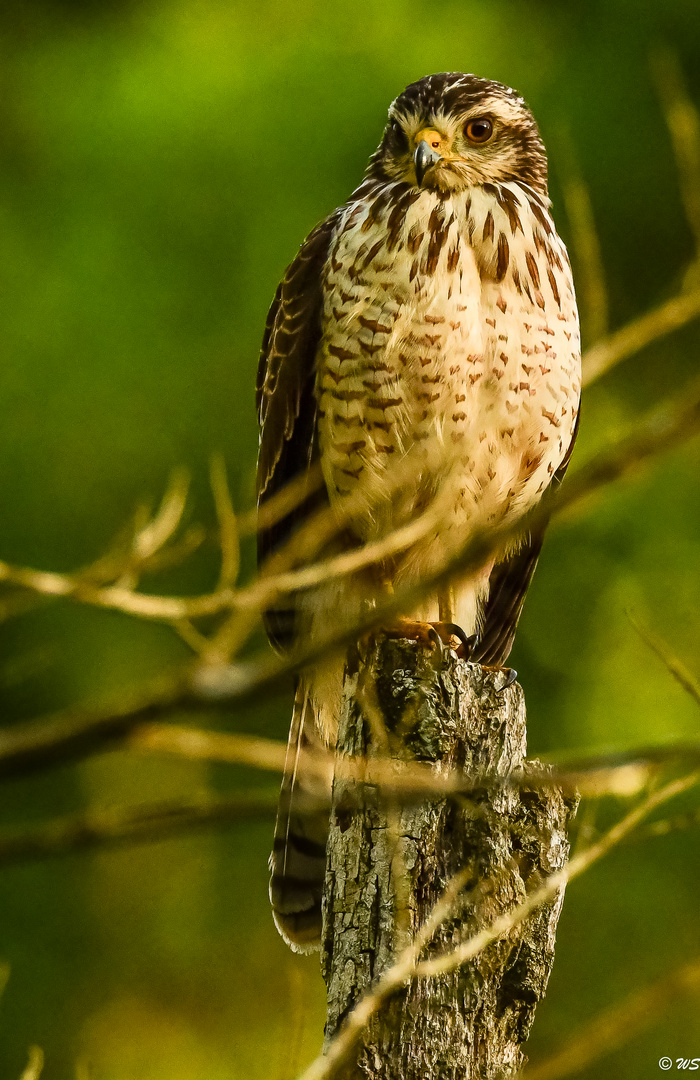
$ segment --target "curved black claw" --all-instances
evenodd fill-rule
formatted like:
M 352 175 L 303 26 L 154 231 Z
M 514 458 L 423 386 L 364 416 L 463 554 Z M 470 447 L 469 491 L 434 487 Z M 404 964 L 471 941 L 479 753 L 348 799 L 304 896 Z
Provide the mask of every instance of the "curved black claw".
M 495 687 L 497 693 L 500 693 L 515 682 L 517 678 L 517 671 L 513 668 L 503 667 L 500 672 L 501 679 L 497 681 L 501 683 Z
M 462 644 L 458 652 L 459 658 L 465 661 L 469 661 L 475 649 L 479 642 L 479 635 L 476 633 L 469 636 L 463 635 L 462 640 Z
M 437 670 L 441 670 L 445 665 L 446 655 L 448 647 L 443 639 L 439 630 L 430 623 L 427 633 L 427 639 L 432 649 L 432 656 L 431 663 Z
M 458 657 L 463 660 L 469 660 L 470 657 L 478 640 L 478 635 L 467 636 L 463 628 L 457 623 L 445 621 L 430 624 L 439 636 L 442 642 L 446 646 L 450 644 L 450 638 L 456 638 L 460 643 L 457 652 Z
M 457 638 L 462 644 L 462 646 L 467 646 L 469 640 L 463 629 L 457 624 L 453 622 L 444 622 L 442 621 L 436 625 L 442 633 L 445 637 L 451 636 Z

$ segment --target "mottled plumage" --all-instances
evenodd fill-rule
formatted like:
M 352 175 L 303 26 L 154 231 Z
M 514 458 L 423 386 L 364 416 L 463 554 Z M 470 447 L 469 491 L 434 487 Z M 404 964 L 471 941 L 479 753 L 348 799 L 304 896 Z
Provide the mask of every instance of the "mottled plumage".
M 410 522 L 429 522 L 419 541 L 385 561 L 374 572 L 309 590 L 267 613 L 268 632 L 278 648 L 323 635 L 341 619 L 351 622 L 383 589 L 418 579 L 445 561 L 474 528 L 505 524 L 531 509 L 565 469 L 576 432 L 580 390 L 580 351 L 577 313 L 569 262 L 550 215 L 544 147 L 531 112 L 514 90 L 474 76 L 453 73 L 431 76 L 409 86 L 390 107 L 388 125 L 363 181 L 347 203 L 312 232 L 287 272 L 271 308 L 263 344 L 257 392 L 262 430 L 258 482 L 261 503 L 320 459 L 325 489 L 259 537 L 262 561 L 284 544 L 312 508 L 325 501 L 340 513 L 348 495 L 357 503 L 341 543 L 348 546 L 381 539 Z M 342 679 L 342 661 L 335 659 L 305 674 L 298 683 L 289 760 L 272 861 L 271 895 L 278 927 L 294 947 L 309 948 L 318 936 L 325 831 L 318 819 L 305 813 L 294 772 L 299 746 L 311 739 L 334 742 Z M 526 536 L 485 563 L 479 572 L 411 615 L 422 620 L 448 619 L 481 636 L 472 659 L 499 665 L 506 661 L 543 537 Z

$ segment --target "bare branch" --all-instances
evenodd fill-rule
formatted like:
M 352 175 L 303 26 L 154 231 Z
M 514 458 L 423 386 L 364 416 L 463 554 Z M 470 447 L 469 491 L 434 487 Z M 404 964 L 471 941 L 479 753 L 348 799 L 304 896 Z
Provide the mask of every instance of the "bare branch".
M 169 714 L 188 699 L 188 679 L 186 669 L 147 684 L 130 693 L 126 693 L 121 701 L 101 709 L 68 709 L 47 717 L 0 730 L 0 776 L 16 775 L 53 765 L 66 760 L 74 760 L 114 745 L 137 723 L 146 722 Z
M 643 840 L 650 837 L 665 836 L 672 832 L 686 830 L 700 825 L 700 808 L 696 810 L 669 818 L 660 819 L 651 823 L 637 833 L 629 840 Z
M 343 526 L 337 515 L 327 510 L 315 515 L 295 536 L 291 549 L 274 556 L 265 576 L 237 592 L 229 588 L 194 597 L 171 597 L 141 593 L 117 586 L 101 588 L 89 585 L 78 577 L 17 567 L 0 561 L 0 579 L 47 596 L 64 597 L 137 616 L 174 623 L 230 609 L 249 612 L 261 610 L 282 593 L 309 587 L 310 583 L 348 574 L 416 541 L 433 526 L 440 507 L 430 509 L 415 522 L 383 540 L 315 565 L 289 570 L 305 551 L 307 559 Z M 477 569 L 497 550 L 518 534 L 544 525 L 551 517 L 581 502 L 585 497 L 627 473 L 631 469 L 696 433 L 700 426 L 700 383 L 687 389 L 681 406 L 662 408 L 642 421 L 634 433 L 599 455 L 566 484 L 555 503 L 542 503 L 533 514 L 506 527 L 477 531 L 462 549 L 452 555 L 435 575 L 395 596 L 368 620 L 367 629 L 381 622 L 382 618 L 412 608 L 437 585 L 448 581 L 455 574 Z M 291 672 L 316 657 L 317 646 L 313 656 L 299 656 L 280 666 L 279 673 Z M 323 652 L 357 635 L 364 627 L 355 627 L 321 646 Z M 357 512 L 357 504 L 349 497 L 345 509 L 348 515 Z M 249 629 L 254 625 L 247 614 L 244 620 Z M 700 313 L 700 292 L 695 298 Z M 414 463 L 407 460 L 407 469 Z
M 203 657 L 208 651 L 210 647 L 210 642 L 208 638 L 198 630 L 190 620 L 183 619 L 173 621 L 172 626 L 181 638 L 198 656 Z
M 583 354 L 583 384 L 588 386 L 622 360 L 639 352 L 650 344 L 689 323 L 700 315 L 700 290 L 698 286 L 698 268 L 700 264 L 700 114 L 687 93 L 677 56 L 669 50 L 659 49 L 652 58 L 652 68 L 671 136 L 686 216 L 695 240 L 696 258 L 685 282 L 690 291 L 672 298 L 657 308 L 632 321 L 608 337 L 597 342 Z
M 158 803 L 107 808 L 96 808 L 20 830 L 0 832 L 0 864 L 18 862 L 62 855 L 75 851 L 120 843 L 139 843 L 157 840 L 172 833 L 212 824 L 221 825 L 274 816 L 280 793 L 275 789 L 242 791 L 228 797 L 205 795 Z
M 230 605 L 234 594 L 229 590 L 191 598 L 169 597 L 136 592 L 131 588 L 119 586 L 94 587 L 77 575 L 62 574 L 13 566 L 0 560 L 0 580 L 32 591 L 47 597 L 68 598 L 94 606 L 114 610 L 144 618 L 167 622 L 217 613 Z
M 0 772 L 18 772 L 89 753 L 120 737 L 140 723 L 161 718 L 184 708 L 220 708 L 273 691 L 295 673 L 330 652 L 391 621 L 396 615 L 415 609 L 426 595 L 460 575 L 464 577 L 486 563 L 494 550 L 502 548 L 519 533 L 544 527 L 550 519 L 578 507 L 590 496 L 658 454 L 692 436 L 700 427 L 700 382 L 687 389 L 682 407 L 659 409 L 644 420 L 631 435 L 600 454 L 569 479 L 551 503 L 541 504 L 533 513 L 510 526 L 477 531 L 431 575 L 385 599 L 357 625 L 338 628 L 326 638 L 282 659 L 273 657 L 266 651 L 249 660 L 231 664 L 187 666 L 133 693 L 117 705 L 94 710 L 71 710 L 46 720 L 39 720 L 0 733 Z M 124 591 L 127 599 L 152 608 L 151 617 L 162 617 L 165 610 L 169 621 L 190 617 L 189 606 L 215 608 L 222 602 L 223 594 L 192 600 L 147 596 Z M 47 585 L 54 591 L 59 584 L 63 595 L 69 595 L 72 587 L 80 598 L 80 587 L 69 577 L 22 570 L 38 589 Z M 236 594 L 236 604 L 260 603 L 259 582 Z M 92 590 L 101 606 L 111 607 L 115 589 Z M 287 573 L 280 578 L 288 590 L 295 581 Z M 0 579 L 5 571 L 16 572 L 0 563 Z M 229 593 L 227 603 L 233 603 L 234 592 Z M 303 570 L 296 581 L 305 581 Z
M 493 773 L 443 769 L 438 772 L 428 763 L 399 761 L 385 753 L 373 757 L 335 758 L 334 754 L 319 747 L 300 754 L 298 769 L 308 779 L 317 779 L 323 788 L 335 776 L 362 786 L 362 798 L 366 802 L 370 796 L 366 789 L 377 789 L 383 798 L 396 798 L 405 803 L 432 797 L 455 797 L 462 800 L 485 786 L 505 788 L 515 786 L 532 790 L 554 786 L 570 794 L 578 794 L 593 798 L 613 795 L 627 798 L 639 793 L 664 765 L 692 766 L 700 763 L 700 744 L 684 743 L 661 747 L 650 747 L 570 759 L 565 765 L 558 765 L 529 763 L 527 775 L 512 774 L 505 778 Z M 136 726 L 127 740 L 128 747 L 138 752 L 164 753 L 193 759 L 239 764 L 276 772 L 283 772 L 286 748 L 284 743 L 252 736 L 209 731 L 170 724 L 150 723 Z
M 128 739 L 128 745 L 132 750 L 172 754 L 195 760 L 217 761 L 245 765 L 275 772 L 283 772 L 285 764 L 286 745 L 281 742 L 242 734 L 213 732 L 167 724 L 150 723 L 135 728 Z M 333 754 L 320 755 L 308 752 L 305 756 L 304 771 L 310 774 L 315 773 L 317 764 L 325 779 L 332 768 Z
M 202 545 L 207 537 L 206 530 L 200 525 L 195 524 L 187 528 L 181 536 L 149 557 L 139 568 L 142 573 L 152 574 L 180 564 Z M 83 572 L 78 572 L 78 577 L 84 581 L 86 576 Z
M 700 315 L 700 288 L 690 293 L 674 297 L 660 306 L 632 321 L 585 351 L 583 355 L 583 386 L 590 385 L 623 359 L 636 354 L 655 341 L 682 327 Z

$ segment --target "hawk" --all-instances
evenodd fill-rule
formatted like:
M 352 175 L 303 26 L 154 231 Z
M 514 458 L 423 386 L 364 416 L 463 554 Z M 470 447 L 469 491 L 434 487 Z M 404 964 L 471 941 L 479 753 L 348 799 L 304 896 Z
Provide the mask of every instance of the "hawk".
M 334 553 L 390 537 L 395 530 L 414 523 L 417 537 L 365 572 L 325 582 L 276 602 L 266 614 L 267 633 L 278 650 L 320 639 L 344 620 L 351 626 L 375 597 L 431 573 L 465 542 L 472 530 L 516 521 L 562 478 L 575 440 L 580 398 L 580 343 L 577 310 L 569 260 L 549 211 L 546 151 L 530 109 L 513 89 L 471 74 L 439 73 L 411 83 L 391 105 L 384 134 L 361 183 L 346 202 L 310 233 L 277 289 L 264 332 L 257 389 L 261 433 L 258 472 L 259 506 L 314 467 L 321 469 L 323 486 L 285 516 L 259 528 L 259 558 L 268 568 L 305 519 L 323 504 L 339 518 Z M 319 942 L 327 820 L 304 809 L 303 777 L 296 775 L 299 751 L 312 740 L 334 745 L 343 679 L 343 658 L 334 657 L 299 676 L 271 866 L 270 892 L 276 926 L 293 949 L 306 952 Z M 432 623 L 443 637 L 456 632 L 473 661 L 500 667 L 506 662 L 543 536 L 526 534 L 489 558 L 479 571 L 441 591 L 406 621 L 402 634 Z

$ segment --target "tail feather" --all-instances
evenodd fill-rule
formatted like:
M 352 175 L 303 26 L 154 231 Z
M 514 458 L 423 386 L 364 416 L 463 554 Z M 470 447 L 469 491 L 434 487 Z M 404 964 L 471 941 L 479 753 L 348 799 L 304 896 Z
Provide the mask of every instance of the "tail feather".
M 274 920 L 281 935 L 295 952 L 309 952 L 319 947 L 321 932 L 321 904 L 324 884 L 328 827 L 328 808 L 318 808 L 319 797 L 318 780 L 305 777 L 299 768 L 300 753 L 314 741 L 315 725 L 314 707 L 304 681 L 300 679 L 296 692 L 270 866 L 271 871 L 270 894 Z

